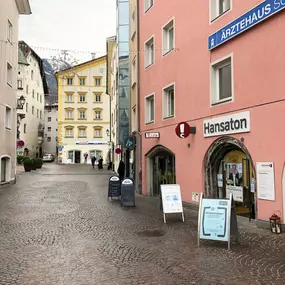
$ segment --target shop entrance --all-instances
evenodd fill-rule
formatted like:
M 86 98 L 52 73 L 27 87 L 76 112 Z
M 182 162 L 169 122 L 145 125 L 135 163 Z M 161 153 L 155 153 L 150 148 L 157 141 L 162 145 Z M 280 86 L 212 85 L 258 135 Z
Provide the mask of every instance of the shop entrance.
M 80 163 L 81 161 L 81 151 L 75 151 L 75 163 Z
M 235 139 L 230 137 L 222 137 L 213 143 L 206 154 L 204 162 L 205 178 L 205 194 L 207 197 L 218 198 L 228 198 L 231 192 L 232 193 L 235 201 L 236 211 L 238 215 L 246 217 L 250 219 L 255 219 L 257 210 L 256 206 L 255 175 L 255 171 L 250 154 L 242 143 Z
M 156 146 L 148 153 L 147 158 L 147 170 L 149 178 L 147 182 L 148 194 L 152 196 L 160 196 L 160 185 L 165 184 L 176 184 L 175 159 L 175 155 L 171 151 L 166 148 L 162 146 Z

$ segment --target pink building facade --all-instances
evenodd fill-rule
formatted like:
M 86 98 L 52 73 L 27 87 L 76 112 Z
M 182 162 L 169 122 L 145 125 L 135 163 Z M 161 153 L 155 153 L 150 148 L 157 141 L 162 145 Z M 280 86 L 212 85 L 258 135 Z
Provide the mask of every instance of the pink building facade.
M 238 215 L 253 219 L 261 226 L 266 226 L 270 216 L 276 212 L 285 224 L 285 176 L 284 171 L 285 143 L 285 37 L 283 36 L 285 28 L 285 1 L 279 0 L 272 1 L 250 0 L 245 1 L 229 0 L 189 1 L 139 0 L 139 32 L 140 68 L 139 72 L 140 92 L 142 147 L 142 194 L 153 196 L 159 195 L 160 184 L 180 184 L 183 201 L 197 207 L 201 193 L 208 197 L 224 198 L 233 192 Z M 192 133 L 186 138 L 179 138 L 174 130 L 180 122 L 186 122 L 192 129 Z

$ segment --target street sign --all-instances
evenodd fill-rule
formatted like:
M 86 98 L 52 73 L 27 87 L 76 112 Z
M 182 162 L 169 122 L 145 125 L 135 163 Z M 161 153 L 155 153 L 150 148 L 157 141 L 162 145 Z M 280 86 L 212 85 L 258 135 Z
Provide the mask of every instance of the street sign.
M 25 145 L 23 140 L 19 140 L 18 142 L 17 140 L 17 147 L 21 148 L 25 147 L 23 146 Z
M 180 185 L 176 184 L 165 184 L 160 186 L 161 188 L 161 193 L 163 209 L 164 223 L 166 223 L 166 218 L 165 214 L 176 213 L 181 213 L 183 222 L 184 222 L 184 216 L 182 202 L 180 187 Z
M 233 196 L 231 193 L 229 199 L 208 199 L 203 197 L 203 194 L 201 194 L 199 210 L 198 219 L 198 247 L 200 244 L 200 239 L 212 240 L 219 241 L 228 241 L 228 250 L 230 247 L 231 235 L 235 235 L 237 243 L 239 240 L 239 235 L 238 231 L 237 220 Z
M 182 122 L 178 124 L 175 130 L 176 134 L 179 138 L 186 138 L 190 135 L 191 129 L 188 123 L 184 122 Z
M 127 178 L 122 181 L 121 190 L 121 206 L 131 206 L 135 207 L 135 188 L 133 180 L 129 178 Z
M 108 199 L 115 197 L 118 198 L 121 194 L 121 184 L 120 180 L 118 176 L 112 176 L 109 178 L 108 193 Z
M 131 150 L 135 148 L 136 140 L 135 141 L 135 136 L 130 136 L 126 138 L 125 141 L 125 146 L 126 148 Z
M 158 132 L 146 132 L 145 135 L 146 140 L 147 139 L 156 138 L 160 138 L 160 133 Z

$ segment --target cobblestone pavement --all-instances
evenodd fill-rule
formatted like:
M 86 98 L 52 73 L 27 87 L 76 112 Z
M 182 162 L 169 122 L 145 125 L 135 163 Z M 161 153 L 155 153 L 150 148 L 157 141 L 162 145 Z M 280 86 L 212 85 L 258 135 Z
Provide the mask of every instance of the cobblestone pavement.
M 197 212 L 185 210 L 185 223 L 175 216 L 165 225 L 158 209 L 158 202 L 155 198 L 145 197 L 137 197 L 137 208 L 122 208 L 117 201 L 107 202 L 107 181 L 109 173 L 105 171 L 93 170 L 86 166 L 61 166 L 54 164 L 45 164 L 43 169 L 30 173 L 19 173 L 16 185 L 4 189 L 0 194 L 0 285 L 66 285 L 116 285 L 159 284 L 163 285 L 188 284 L 241 284 L 245 285 L 250 284 L 285 284 L 285 235 L 273 235 L 268 231 L 256 228 L 245 223 L 240 224 L 241 245 L 233 245 L 232 251 L 227 251 L 227 244 L 203 241 L 201 247 L 197 248 Z

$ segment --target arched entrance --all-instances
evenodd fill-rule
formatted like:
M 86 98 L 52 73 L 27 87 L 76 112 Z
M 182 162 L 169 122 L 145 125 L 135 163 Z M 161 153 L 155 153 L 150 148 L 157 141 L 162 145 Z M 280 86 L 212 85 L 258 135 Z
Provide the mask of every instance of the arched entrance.
M 256 205 L 255 174 L 255 169 L 250 154 L 242 142 L 232 137 L 226 136 L 218 139 L 212 143 L 205 156 L 204 161 L 204 179 L 205 183 L 204 188 L 205 188 L 204 192 L 206 197 L 217 198 L 224 198 L 228 197 L 231 192 L 235 200 L 237 214 L 243 216 L 253 219 L 255 219 L 257 209 Z
M 160 192 L 160 184 L 175 184 L 176 182 L 175 158 L 175 154 L 172 151 L 161 145 L 157 145 L 149 151 L 146 155 L 146 164 L 147 178 L 148 176 L 147 183 L 147 194 L 151 196 L 159 196 Z
M 7 156 L 2 156 L 4 157 L 1 157 L 0 171 L 1 175 L 1 183 L 3 183 L 10 182 L 11 172 L 11 158 Z

